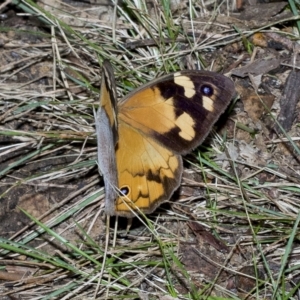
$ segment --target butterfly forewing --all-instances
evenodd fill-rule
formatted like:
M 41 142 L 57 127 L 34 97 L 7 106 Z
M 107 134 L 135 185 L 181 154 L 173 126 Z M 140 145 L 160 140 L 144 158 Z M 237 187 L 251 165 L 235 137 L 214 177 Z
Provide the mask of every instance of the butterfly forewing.
M 169 149 L 179 154 L 185 154 L 200 144 L 210 131 L 210 129 L 224 111 L 228 105 L 235 92 L 233 82 L 228 78 L 222 75 L 210 72 L 202 71 L 183 71 L 158 79 L 153 83 L 143 87 L 120 102 L 119 107 L 119 119 L 130 125 L 140 131 L 141 133 L 151 137 Z

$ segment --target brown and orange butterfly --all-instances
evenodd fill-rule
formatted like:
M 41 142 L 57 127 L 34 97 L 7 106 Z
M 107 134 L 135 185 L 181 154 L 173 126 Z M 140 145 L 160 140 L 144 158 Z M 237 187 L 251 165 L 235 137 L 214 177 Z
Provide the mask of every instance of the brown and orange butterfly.
M 180 185 L 183 168 L 181 155 L 186 154 L 199 145 L 206 137 L 214 124 L 227 107 L 235 93 L 234 84 L 229 78 L 216 73 L 205 71 L 183 71 L 167 75 L 152 81 L 129 94 L 121 100 L 117 101 L 115 81 L 112 66 L 108 61 L 104 61 L 103 65 L 100 102 L 100 106 L 95 116 L 98 150 L 98 165 L 104 179 L 105 187 L 105 212 L 109 215 L 132 217 L 139 210 L 147 214 L 153 212 L 159 204 L 170 199 L 173 193 Z

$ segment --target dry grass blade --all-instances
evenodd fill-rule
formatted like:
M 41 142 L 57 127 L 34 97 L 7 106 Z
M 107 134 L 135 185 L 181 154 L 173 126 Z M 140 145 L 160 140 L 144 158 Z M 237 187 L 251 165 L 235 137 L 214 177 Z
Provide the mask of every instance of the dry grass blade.
M 166 296 L 179 299 L 299 299 L 299 236 L 298 231 L 300 202 L 299 119 L 297 114 L 291 130 L 280 136 L 275 135 L 271 128 L 278 112 L 278 102 L 269 103 L 268 91 L 280 99 L 291 61 L 295 62 L 295 69 L 299 68 L 297 55 L 292 52 L 300 47 L 293 41 L 299 37 L 290 29 L 299 19 L 297 2 L 290 1 L 293 15 L 284 7 L 260 20 L 246 19 L 251 7 L 233 14 L 231 1 L 190 1 L 180 3 L 176 1 L 101 1 L 101 6 L 84 1 L 52 1 L 11 0 L 0 5 L 3 20 L 0 28 L 1 58 L 0 71 L 0 204 L 0 298 L 17 297 L 24 299 L 134 299 L 162 299 Z M 186 157 L 182 185 L 172 199 L 171 205 L 165 205 L 150 216 L 135 218 L 130 233 L 122 234 L 126 226 L 120 218 L 117 232 L 106 225 L 103 216 L 103 190 L 96 163 L 96 143 L 93 110 L 98 104 L 101 63 L 108 58 L 113 65 L 117 81 L 117 91 L 120 98 L 136 88 L 164 74 L 185 69 L 209 69 L 227 74 L 242 64 L 247 69 L 248 60 L 275 55 L 282 67 L 249 79 L 236 76 L 236 88 L 242 97 L 226 115 L 227 122 L 221 136 L 214 132 L 198 152 Z M 273 43 L 260 44 L 253 38 L 255 33 L 274 39 Z M 198 224 L 197 230 L 192 231 L 188 224 L 192 220 Z M 282 46 L 281 50 L 271 48 L 274 44 Z M 111 244 L 112 234 L 116 234 L 115 244 Z M 106 234 L 111 238 L 105 246 Z M 260 89 L 254 87 L 260 79 Z M 265 87 L 264 93 L 258 93 Z

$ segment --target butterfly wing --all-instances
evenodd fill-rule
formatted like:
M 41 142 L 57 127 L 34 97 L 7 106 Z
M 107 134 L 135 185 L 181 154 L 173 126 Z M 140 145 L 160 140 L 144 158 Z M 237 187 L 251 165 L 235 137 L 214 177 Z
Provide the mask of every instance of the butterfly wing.
M 161 203 L 168 200 L 180 184 L 182 171 L 182 163 L 181 154 L 185 154 L 200 144 L 207 135 L 213 125 L 228 105 L 235 92 L 233 82 L 224 76 L 210 72 L 198 71 L 185 71 L 163 77 L 144 86 L 130 94 L 118 103 L 119 140 L 116 151 L 119 189 L 126 196 L 119 196 L 116 203 L 116 214 L 129 217 L 133 215 L 130 209 L 137 207 L 145 213 L 151 213 Z
M 180 184 L 182 171 L 182 160 L 181 156 L 174 153 L 161 145 L 149 136 L 145 136 L 139 131 L 123 122 L 119 122 L 119 134 L 120 138 L 116 149 L 116 153 L 119 185 L 120 193 L 116 203 L 115 210 L 117 215 L 129 217 L 133 216 L 131 209 L 136 210 L 138 209 L 147 214 L 152 212 L 162 202 L 168 200 Z M 122 198 L 121 194 L 125 194 Z
M 213 125 L 224 111 L 230 102 L 235 93 L 234 84 L 230 79 L 220 74 L 204 71 L 182 71 L 161 78 L 135 91 L 122 100 L 119 106 L 119 119 L 134 128 L 138 129 L 141 133 L 151 137 L 156 140 L 162 145 L 179 154 L 186 154 L 199 145 L 205 138 L 210 131 Z
M 107 214 L 114 215 L 115 209 L 115 200 L 117 196 L 116 187 L 118 187 L 118 183 L 117 166 L 115 152 L 115 148 L 118 139 L 117 120 L 116 91 L 113 71 L 110 63 L 106 61 L 103 65 L 103 69 L 101 85 L 100 104 L 98 111 L 94 115 L 96 128 L 98 153 L 98 163 L 99 169 L 103 177 L 105 186 L 105 209 Z

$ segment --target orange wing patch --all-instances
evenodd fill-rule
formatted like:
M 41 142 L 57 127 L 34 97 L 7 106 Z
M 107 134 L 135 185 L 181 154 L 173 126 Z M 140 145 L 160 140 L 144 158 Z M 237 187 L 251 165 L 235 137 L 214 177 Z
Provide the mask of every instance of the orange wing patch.
M 155 88 L 149 88 L 132 95 L 129 100 L 121 105 L 119 110 L 120 110 L 119 118 L 126 123 L 146 133 L 149 132 L 149 128 L 159 132 L 162 134 L 169 131 L 170 127 L 174 126 L 175 111 L 174 109 L 173 98 L 165 99 L 161 94 L 159 89 L 154 87 Z
M 127 102 L 121 104 L 120 109 L 119 119 L 140 131 L 149 135 L 156 132 L 162 135 L 169 132 L 174 128 L 178 128 L 178 135 L 182 138 L 188 141 L 192 140 L 195 137 L 196 133 L 194 129 L 195 121 L 188 113 L 184 112 L 178 116 L 176 114 L 176 108 L 173 97 L 166 99 L 162 96 L 159 88 L 153 87 L 140 91 L 137 93 L 132 95 Z
M 168 200 L 174 191 L 180 184 L 182 168 L 182 161 L 180 156 L 176 155 L 167 149 L 161 146 L 151 138 L 146 136 L 141 135 L 138 131 L 120 121 L 119 126 L 119 140 L 116 152 L 118 174 L 119 188 L 121 193 L 125 193 L 126 195 L 117 199 L 116 204 L 116 213 L 123 216 L 132 215 L 129 207 L 133 208 L 137 207 L 145 213 L 150 213 L 161 203 Z

